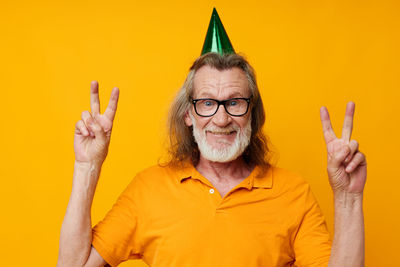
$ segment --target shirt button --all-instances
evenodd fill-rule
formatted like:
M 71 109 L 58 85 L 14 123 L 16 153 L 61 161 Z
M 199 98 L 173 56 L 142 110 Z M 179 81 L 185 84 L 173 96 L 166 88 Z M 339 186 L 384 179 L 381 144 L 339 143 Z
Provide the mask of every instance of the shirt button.
M 212 194 L 214 193 L 214 189 L 211 188 L 209 191 L 211 195 Z

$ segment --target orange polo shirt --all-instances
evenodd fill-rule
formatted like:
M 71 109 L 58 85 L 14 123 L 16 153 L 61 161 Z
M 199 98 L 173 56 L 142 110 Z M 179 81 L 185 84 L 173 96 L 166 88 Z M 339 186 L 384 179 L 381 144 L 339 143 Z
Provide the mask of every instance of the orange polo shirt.
M 258 177 L 259 167 L 255 168 L 251 174 L 222 198 L 215 187 L 191 165 L 178 171 L 167 167 L 154 166 L 138 174 L 123 192 L 105 218 L 93 228 L 93 245 L 100 254 L 112 267 L 130 259 L 142 259 L 150 266 L 176 266 L 180 267 L 193 266 L 241 266 L 245 267 L 268 266 L 327 266 L 330 255 L 331 243 L 323 215 L 307 183 L 298 175 L 272 166 L 262 177 Z

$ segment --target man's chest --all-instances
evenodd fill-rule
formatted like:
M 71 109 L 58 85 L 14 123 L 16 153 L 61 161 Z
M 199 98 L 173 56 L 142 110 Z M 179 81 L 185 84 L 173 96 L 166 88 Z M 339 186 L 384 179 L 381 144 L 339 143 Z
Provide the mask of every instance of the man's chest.
M 270 262 L 291 262 L 294 256 L 291 245 L 292 239 L 298 225 L 293 215 L 285 209 L 276 209 L 283 203 L 278 203 L 276 199 L 267 199 L 268 195 L 256 194 L 248 198 L 242 195 L 251 193 L 245 188 L 241 188 L 224 197 L 217 196 L 206 192 L 188 192 L 182 191 L 180 196 L 174 202 L 160 201 L 159 206 L 147 214 L 152 218 L 146 221 L 146 229 L 143 240 L 148 252 L 145 256 L 152 265 L 159 265 L 157 254 L 170 255 L 171 266 L 177 263 L 187 265 L 198 263 L 197 267 L 206 265 L 222 259 L 208 259 L 203 265 L 198 262 L 204 260 L 204 256 L 216 257 L 220 255 L 225 255 L 225 259 L 235 259 L 239 261 Z M 222 187 L 223 192 L 229 192 L 232 188 Z M 192 255 L 196 252 L 202 255 L 197 258 Z M 196 258 L 192 263 L 187 260 Z M 191 255 L 188 259 L 184 255 Z
M 227 194 L 239 184 L 244 180 L 244 179 L 228 181 L 219 181 L 216 179 L 209 179 L 210 182 L 217 191 L 216 193 L 219 193 L 222 198 Z

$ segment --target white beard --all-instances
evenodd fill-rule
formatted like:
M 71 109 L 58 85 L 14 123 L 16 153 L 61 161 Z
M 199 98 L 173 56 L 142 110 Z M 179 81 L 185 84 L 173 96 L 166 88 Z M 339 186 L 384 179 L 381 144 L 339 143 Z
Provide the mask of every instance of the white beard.
M 208 160 L 215 162 L 229 162 L 234 160 L 240 156 L 245 150 L 250 143 L 251 133 L 251 116 L 249 119 L 242 132 L 237 125 L 233 125 L 223 128 L 211 125 L 200 131 L 196 126 L 196 122 L 190 111 L 189 114 L 193 124 L 193 135 L 200 151 L 201 155 Z M 208 144 L 206 134 L 207 131 L 216 132 L 229 132 L 236 131 L 236 136 L 234 142 L 232 143 L 222 140 L 219 142 L 225 145 L 220 148 L 215 148 Z

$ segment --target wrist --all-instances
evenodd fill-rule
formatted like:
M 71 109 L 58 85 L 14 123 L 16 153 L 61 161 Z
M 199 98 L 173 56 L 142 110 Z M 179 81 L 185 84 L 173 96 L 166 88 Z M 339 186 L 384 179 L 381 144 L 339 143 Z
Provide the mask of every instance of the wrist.
M 363 194 L 361 193 L 351 193 L 344 191 L 338 191 L 334 192 L 334 199 L 335 209 L 340 208 L 345 208 L 362 207 L 363 198 Z
M 81 161 L 75 160 L 74 165 L 75 170 L 90 171 L 100 171 L 102 166 L 102 163 L 96 162 L 91 162 Z
M 86 190 L 94 191 L 100 176 L 101 168 L 102 165 L 97 163 L 91 162 L 85 162 L 75 161 L 74 168 L 73 188 L 78 188 Z

